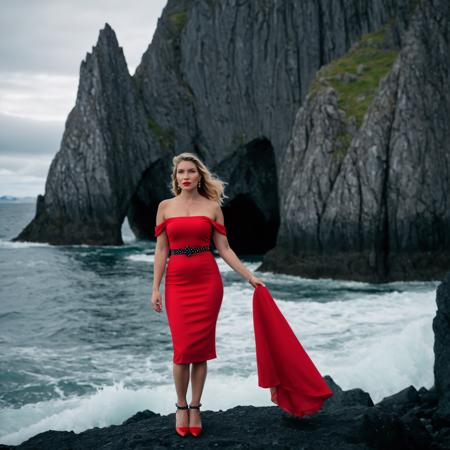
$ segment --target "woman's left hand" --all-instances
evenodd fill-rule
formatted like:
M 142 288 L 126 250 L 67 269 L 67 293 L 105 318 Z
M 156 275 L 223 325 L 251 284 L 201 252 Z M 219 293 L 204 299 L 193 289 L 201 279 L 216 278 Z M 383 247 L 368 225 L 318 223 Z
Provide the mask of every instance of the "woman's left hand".
M 248 281 L 255 289 L 257 285 L 260 285 L 265 286 L 264 281 L 259 278 L 253 275 L 252 275 Z

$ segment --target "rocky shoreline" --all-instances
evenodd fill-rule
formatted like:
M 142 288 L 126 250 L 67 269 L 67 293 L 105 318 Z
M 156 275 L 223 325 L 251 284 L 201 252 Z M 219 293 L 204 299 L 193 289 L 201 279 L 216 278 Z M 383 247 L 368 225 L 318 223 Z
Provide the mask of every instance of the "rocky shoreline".
M 275 406 L 268 407 L 239 406 L 223 411 L 202 411 L 204 433 L 198 438 L 191 437 L 181 438 L 174 431 L 174 413 L 165 417 L 148 410 L 139 412 L 120 425 L 90 429 L 78 434 L 67 431 L 46 431 L 35 436 L 18 446 L 0 446 L 4 449 L 74 450 L 101 449 L 122 449 L 211 448 L 217 447 L 240 448 L 327 449 L 331 448 L 338 449 L 441 449 L 450 448 L 450 428 L 443 428 L 432 420 L 438 404 L 436 390 L 422 387 L 417 391 L 412 385 L 374 405 L 369 394 L 360 389 L 342 390 L 326 375 L 326 380 L 335 393 L 327 402 L 323 409 L 313 416 L 300 418 L 294 417 Z
M 263 272 L 272 272 L 312 278 L 332 278 L 338 280 L 348 280 L 372 283 L 386 283 L 398 281 L 433 281 L 443 279 L 450 268 L 450 256 L 445 252 L 441 251 L 424 253 L 425 252 L 411 252 L 407 254 L 396 254 L 390 255 L 386 258 L 385 265 L 390 268 L 385 271 L 377 270 L 375 263 L 376 255 L 372 252 L 338 252 L 331 254 L 320 254 L 312 252 L 302 252 L 296 255 L 281 247 L 276 247 L 266 252 L 261 264 L 256 270 Z
M 317 414 L 301 418 L 294 417 L 275 406 L 265 407 L 239 406 L 223 411 L 202 411 L 204 433 L 198 438 L 191 437 L 181 438 L 174 431 L 175 413 L 164 416 L 148 410 L 139 412 L 119 425 L 90 429 L 80 433 L 50 430 L 39 434 L 16 446 L 0 445 L 0 449 L 37 450 L 57 450 L 118 449 L 215 448 L 220 447 L 256 449 L 269 448 L 325 450 L 334 449 L 370 449 L 397 450 L 404 449 L 437 450 L 450 449 L 450 346 L 448 342 L 450 334 L 450 273 L 438 286 L 436 295 L 437 311 L 433 324 L 435 339 L 434 347 L 435 357 L 434 372 L 435 384 L 430 388 L 409 386 L 375 404 L 368 393 L 358 388 L 343 391 L 328 374 L 324 377 L 334 394 Z

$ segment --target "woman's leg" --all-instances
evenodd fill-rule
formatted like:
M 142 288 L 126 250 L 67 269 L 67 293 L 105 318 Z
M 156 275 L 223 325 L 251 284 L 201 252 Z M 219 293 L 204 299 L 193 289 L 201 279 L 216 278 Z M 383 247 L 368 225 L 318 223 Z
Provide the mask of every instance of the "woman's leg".
M 177 396 L 177 404 L 180 406 L 187 406 L 187 401 L 186 396 L 189 383 L 189 364 L 179 364 L 173 363 L 173 376 L 175 384 Z M 189 410 L 181 410 L 177 409 L 176 416 L 176 422 L 177 426 L 189 426 Z
M 191 373 L 192 399 L 190 405 L 198 405 L 200 402 L 207 373 L 207 361 L 202 361 L 204 362 L 192 363 Z M 190 426 L 201 426 L 200 413 L 199 409 L 190 409 Z

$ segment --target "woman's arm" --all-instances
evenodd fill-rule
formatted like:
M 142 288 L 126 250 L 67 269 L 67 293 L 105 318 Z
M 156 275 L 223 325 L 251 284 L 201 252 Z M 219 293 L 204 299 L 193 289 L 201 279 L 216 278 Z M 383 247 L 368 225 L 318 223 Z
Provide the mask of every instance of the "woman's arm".
M 157 243 L 155 248 L 154 261 L 154 269 L 153 286 L 152 290 L 157 292 L 160 288 L 160 284 L 164 273 L 168 255 L 168 250 L 167 239 L 165 235 L 165 230 L 157 238 Z
M 254 287 L 259 284 L 265 286 L 262 280 L 252 274 L 250 270 L 243 264 L 229 245 L 227 237 L 215 230 L 213 237 L 214 244 L 219 254 L 226 263 L 235 271 L 239 274 Z M 216 221 L 224 226 L 224 219 L 222 211 L 219 205 L 216 211 Z
M 169 249 L 166 231 L 164 229 L 157 237 L 157 239 L 154 256 L 154 273 L 153 277 L 152 300 L 153 307 L 157 312 L 161 312 L 162 308 L 162 300 L 159 291 L 161 282 L 166 265 Z M 156 219 L 156 224 L 158 225 L 164 221 L 164 215 L 162 201 L 158 207 Z
M 154 263 L 153 290 L 159 290 L 161 281 L 164 273 L 165 268 L 168 255 L 168 244 L 167 235 L 165 229 L 157 237 L 156 248 L 155 246 Z M 156 219 L 156 225 L 158 225 L 164 221 L 164 216 L 163 207 L 161 202 L 158 207 Z

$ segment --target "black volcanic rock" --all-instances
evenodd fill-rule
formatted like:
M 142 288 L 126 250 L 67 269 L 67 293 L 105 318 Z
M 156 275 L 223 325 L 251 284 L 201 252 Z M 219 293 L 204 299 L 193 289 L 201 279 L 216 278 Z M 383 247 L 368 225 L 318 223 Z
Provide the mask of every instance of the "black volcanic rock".
M 436 393 L 439 399 L 439 407 L 434 419 L 436 424 L 450 426 L 450 330 L 450 273 L 438 287 L 436 299 L 437 309 L 436 315 L 433 321 L 433 330 L 435 335 L 434 346 L 435 359 L 434 370 Z
M 370 449 L 391 450 L 406 449 L 445 449 L 443 440 L 434 442 L 432 436 L 421 421 L 422 410 L 427 404 L 418 397 L 407 405 L 415 407 L 413 418 L 407 418 L 402 408 L 405 404 L 403 392 L 396 394 L 397 400 L 386 399 L 374 406 L 368 394 L 358 389 L 343 392 L 330 377 L 324 377 L 334 390 L 339 390 L 341 394 L 326 401 L 323 410 L 312 416 L 300 418 L 291 415 L 274 406 L 268 407 L 239 406 L 223 411 L 202 411 L 203 434 L 198 438 L 189 437 L 181 438 L 174 431 L 175 415 L 162 416 L 147 410 L 138 412 L 120 425 L 101 428 L 95 428 L 79 433 L 60 431 L 48 431 L 37 435 L 17 446 L 10 446 L 4 448 L 23 450 L 28 449 L 51 450 L 119 449 L 210 448 L 221 447 L 254 449 L 259 448 L 270 449 L 274 448 L 293 449 Z M 326 404 L 333 398 L 333 407 Z M 421 388 L 421 393 L 428 392 L 425 388 Z M 361 394 L 355 395 L 358 390 Z
M 381 408 L 388 411 L 392 411 L 400 415 L 404 414 L 410 409 L 416 405 L 420 402 L 420 397 L 417 391 L 414 386 L 410 386 L 391 396 L 382 399 L 377 405 Z
M 370 395 L 366 392 L 359 388 L 356 388 L 345 391 L 340 388 L 328 374 L 324 378 L 330 388 L 333 392 L 333 396 L 326 400 L 323 406 L 322 411 L 336 412 L 346 406 L 353 406 L 358 405 L 371 407 L 374 405 Z

